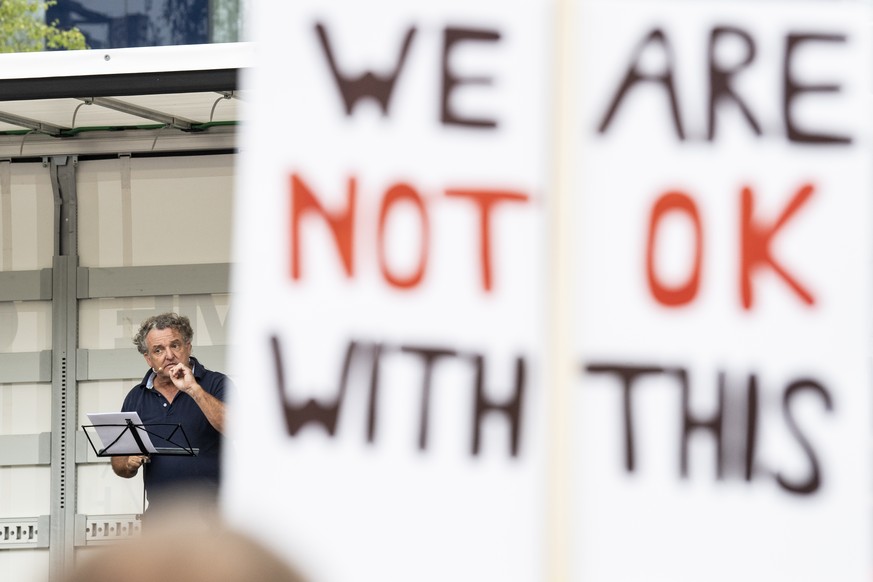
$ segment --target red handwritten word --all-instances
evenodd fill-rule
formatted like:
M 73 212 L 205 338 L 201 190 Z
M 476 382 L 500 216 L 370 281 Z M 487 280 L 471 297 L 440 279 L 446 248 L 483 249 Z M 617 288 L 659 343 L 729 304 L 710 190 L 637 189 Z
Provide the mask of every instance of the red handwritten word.
M 398 289 L 413 289 L 420 285 L 426 273 L 430 248 L 430 231 L 427 204 L 416 188 L 408 183 L 401 182 L 389 186 L 381 197 L 376 244 L 382 278 L 390 285 Z M 354 232 L 357 213 L 358 188 L 356 178 L 351 177 L 347 179 L 345 208 L 332 212 L 325 209 L 312 189 L 297 173 L 290 176 L 290 212 L 291 254 L 290 275 L 293 280 L 302 279 L 301 252 L 302 246 L 301 223 L 306 217 L 322 219 L 329 228 L 346 276 L 350 278 L 355 276 Z M 479 256 L 482 288 L 487 292 L 491 292 L 494 286 L 492 241 L 491 228 L 495 207 L 504 203 L 525 203 L 529 201 L 529 195 L 518 191 L 458 188 L 447 188 L 444 192 L 445 198 L 467 200 L 479 216 Z M 422 243 L 416 267 L 410 274 L 398 274 L 388 262 L 385 249 L 386 227 L 389 216 L 397 204 L 409 203 L 418 214 Z
M 683 192 L 671 191 L 660 196 L 653 206 L 650 216 L 648 237 L 646 247 L 646 271 L 649 290 L 657 302 L 667 307 L 681 307 L 695 300 L 699 287 L 702 267 L 703 228 L 699 212 L 693 198 Z M 775 236 L 812 195 L 814 189 L 811 184 L 804 184 L 798 190 L 776 221 L 769 225 L 754 219 L 754 193 L 750 187 L 744 187 L 741 193 L 739 272 L 741 305 L 748 311 L 753 307 L 753 273 L 765 269 L 773 270 L 808 306 L 816 302 L 812 294 L 775 259 L 771 247 Z M 683 214 L 692 224 L 695 235 L 695 251 L 689 274 L 680 285 L 673 287 L 666 285 L 658 274 L 655 266 L 657 233 L 662 219 L 670 212 Z

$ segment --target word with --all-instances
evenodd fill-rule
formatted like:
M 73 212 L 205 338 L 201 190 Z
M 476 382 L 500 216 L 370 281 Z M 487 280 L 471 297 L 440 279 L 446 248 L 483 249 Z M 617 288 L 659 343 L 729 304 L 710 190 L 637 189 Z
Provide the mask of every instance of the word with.
M 687 368 L 631 365 L 602 362 L 584 364 L 583 369 L 589 374 L 602 374 L 614 376 L 619 382 L 622 393 L 622 423 L 624 435 L 625 468 L 630 474 L 635 471 L 636 463 L 633 396 L 637 381 L 648 376 L 666 375 L 674 378 L 681 393 L 680 477 L 688 478 L 689 441 L 693 432 L 702 431 L 711 434 L 716 444 L 717 480 L 723 480 L 727 468 L 741 475 L 746 481 L 771 472 L 762 470 L 756 461 L 760 416 L 759 411 L 760 389 L 757 375 L 753 372 L 747 376 L 744 401 L 728 397 L 726 373 L 720 370 L 717 377 L 718 407 L 709 419 L 695 416 L 690 409 L 691 386 Z M 782 412 L 788 429 L 809 462 L 807 478 L 792 482 L 778 471 L 772 473 L 781 489 L 800 496 L 814 494 L 822 485 L 822 476 L 817 454 L 792 414 L 792 400 L 805 393 L 811 393 L 820 397 L 827 412 L 833 409 L 831 393 L 820 382 L 810 378 L 798 378 L 789 382 L 782 393 Z M 738 412 L 744 422 L 733 424 L 725 421 L 731 412 Z M 739 466 L 728 466 L 738 462 Z
M 668 307 L 677 307 L 686 305 L 694 300 L 699 288 L 703 258 L 703 228 L 697 206 L 692 197 L 682 191 L 670 191 L 660 196 L 655 202 L 650 213 L 649 227 L 646 249 L 646 271 L 649 290 L 657 302 Z M 797 191 L 776 221 L 771 224 L 764 224 L 753 219 L 754 195 L 751 187 L 743 187 L 740 198 L 740 211 L 739 272 L 741 305 L 748 311 L 753 307 L 752 281 L 754 272 L 768 268 L 777 274 L 801 299 L 804 303 L 811 306 L 815 303 L 814 296 L 774 259 L 771 248 L 776 234 L 812 195 L 815 187 L 811 184 L 804 184 Z M 691 223 L 695 236 L 695 252 L 689 275 L 680 285 L 671 287 L 665 284 L 656 269 L 656 242 L 661 220 L 670 213 L 677 213 L 685 216 Z
M 408 290 L 420 285 L 425 275 L 428 262 L 430 233 L 428 210 L 425 199 L 413 185 L 403 182 L 390 185 L 385 191 L 379 204 L 379 214 L 376 247 L 381 273 L 385 281 L 394 288 Z M 355 273 L 354 250 L 357 203 L 357 179 L 351 176 L 347 183 L 345 208 L 332 212 L 325 209 L 312 189 L 296 172 L 290 176 L 290 232 L 291 258 L 290 273 L 293 280 L 302 278 L 301 263 L 301 223 L 305 217 L 319 218 L 325 222 L 330 230 L 347 277 L 352 278 Z M 451 188 L 444 190 L 444 197 L 469 201 L 478 212 L 480 269 L 483 289 L 489 293 L 493 287 L 491 227 L 494 207 L 505 203 L 526 203 L 529 199 L 528 195 L 518 191 Z M 419 220 L 419 233 L 422 238 L 417 266 L 410 274 L 397 273 L 388 263 L 386 252 L 386 228 L 390 215 L 399 205 L 404 203 L 416 212 Z
M 357 103 L 364 98 L 375 100 L 380 106 L 384 116 L 388 115 L 390 102 L 395 85 L 403 67 L 417 31 L 416 27 L 410 27 L 406 33 L 393 71 L 383 75 L 368 71 L 356 75 L 345 73 L 341 71 L 325 25 L 317 22 L 315 29 L 321 46 L 341 95 L 347 116 L 351 115 Z M 462 43 L 476 42 L 496 43 L 500 38 L 499 32 L 494 30 L 447 27 L 443 31 L 443 43 L 441 59 L 440 122 L 445 125 L 463 126 L 478 129 L 496 129 L 497 121 L 490 118 L 463 117 L 455 111 L 452 105 L 452 95 L 458 89 L 468 85 L 491 85 L 491 78 L 484 76 L 464 77 L 455 72 L 449 65 L 453 50 Z
M 748 100 L 739 95 L 734 86 L 735 78 L 755 61 L 756 43 L 752 36 L 741 28 L 729 26 L 716 26 L 710 30 L 708 50 L 708 86 L 700 88 L 709 91 L 706 130 L 706 141 L 714 141 L 716 133 L 717 106 L 732 103 L 739 109 L 756 136 L 762 136 L 762 127 L 753 113 Z M 652 83 L 662 88 L 667 98 L 676 134 L 680 141 L 687 140 L 675 84 L 675 59 L 669 36 L 659 27 L 650 31 L 637 47 L 622 81 L 598 127 L 599 134 L 607 132 L 619 109 L 633 88 L 642 83 Z M 792 108 L 799 98 L 814 93 L 839 93 L 841 88 L 836 84 L 803 84 L 796 79 L 811 77 L 808 73 L 796 74 L 793 60 L 799 49 L 813 43 L 848 44 L 844 34 L 799 33 L 789 32 L 785 36 L 781 75 L 781 117 L 788 142 L 845 145 L 852 141 L 850 136 L 823 130 L 817 132 L 800 129 L 813 124 L 799 123 Z M 746 54 L 739 64 L 725 66 L 718 62 L 717 53 L 721 44 L 740 43 Z M 648 50 L 659 50 L 664 56 L 665 66 L 659 73 L 646 73 L 641 65 Z
M 430 403 L 435 368 L 445 359 L 458 359 L 469 362 L 473 371 L 473 383 L 471 389 L 473 404 L 471 455 L 480 455 L 483 419 L 490 414 L 501 416 L 508 422 L 509 452 L 512 457 L 518 456 L 520 445 L 523 401 L 527 380 L 525 359 L 520 356 L 515 359 L 513 395 L 504 402 L 496 402 L 487 395 L 485 376 L 486 359 L 482 353 L 464 353 L 448 347 L 403 345 L 393 346 L 372 342 L 349 341 L 340 370 L 335 398 L 322 403 L 310 398 L 300 403 L 290 395 L 291 391 L 286 382 L 282 345 L 279 336 L 270 337 L 270 348 L 274 364 L 275 384 L 287 434 L 295 438 L 304 426 L 311 425 L 322 427 L 330 437 L 336 437 L 338 421 L 342 406 L 346 400 L 351 377 L 366 377 L 368 386 L 366 414 L 366 442 L 375 442 L 378 423 L 377 411 L 379 399 L 381 368 L 384 356 L 389 352 L 405 354 L 421 363 L 422 373 L 418 429 L 418 448 L 424 451 L 427 447 Z

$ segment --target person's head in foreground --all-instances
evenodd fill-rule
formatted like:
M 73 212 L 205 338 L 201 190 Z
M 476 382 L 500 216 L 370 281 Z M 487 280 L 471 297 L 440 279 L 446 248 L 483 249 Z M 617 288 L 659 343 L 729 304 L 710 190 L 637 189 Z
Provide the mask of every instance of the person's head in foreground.
M 141 535 L 112 545 L 99 548 L 82 558 L 64 582 L 296 582 L 305 582 L 304 578 L 278 556 L 248 536 L 232 529 L 217 518 L 206 518 L 201 514 L 193 515 L 180 512 L 173 517 L 163 516 L 158 523 L 150 523 Z

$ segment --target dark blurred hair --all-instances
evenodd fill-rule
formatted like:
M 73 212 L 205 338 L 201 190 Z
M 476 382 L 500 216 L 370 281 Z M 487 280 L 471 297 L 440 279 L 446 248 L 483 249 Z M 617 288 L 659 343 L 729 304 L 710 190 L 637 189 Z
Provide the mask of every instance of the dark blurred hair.
M 137 333 L 133 338 L 133 342 L 141 354 L 147 354 L 148 350 L 146 342 L 146 337 L 150 331 L 156 329 L 160 330 L 167 329 L 174 329 L 181 335 L 185 343 L 190 343 L 193 338 L 193 331 L 189 319 L 185 316 L 181 316 L 175 313 L 169 312 L 150 317 L 143 321 Z
M 88 552 L 78 560 L 75 568 L 65 574 L 64 582 L 305 582 L 305 578 L 285 559 L 248 535 L 227 525 L 216 513 L 210 517 L 181 509 L 172 516 L 166 514 L 144 525 L 141 534 Z

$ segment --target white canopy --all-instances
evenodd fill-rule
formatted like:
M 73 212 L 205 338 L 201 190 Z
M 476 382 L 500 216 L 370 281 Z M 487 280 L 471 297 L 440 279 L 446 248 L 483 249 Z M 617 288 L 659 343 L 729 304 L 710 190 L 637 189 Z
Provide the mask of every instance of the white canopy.
M 246 43 L 7 54 L 0 55 L 0 158 L 25 158 L 69 154 L 77 155 L 231 149 L 235 147 L 236 126 L 241 120 L 239 73 L 253 63 L 253 45 Z

